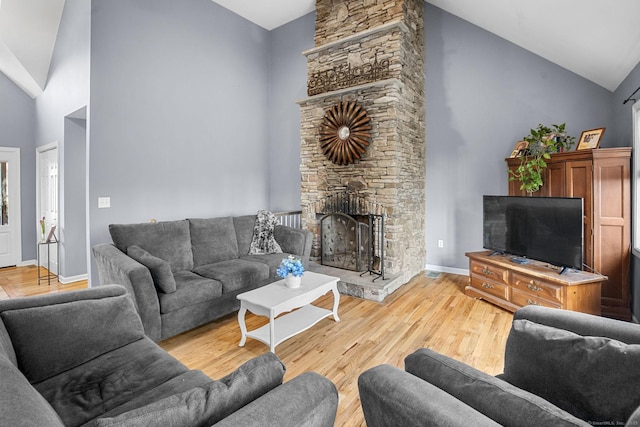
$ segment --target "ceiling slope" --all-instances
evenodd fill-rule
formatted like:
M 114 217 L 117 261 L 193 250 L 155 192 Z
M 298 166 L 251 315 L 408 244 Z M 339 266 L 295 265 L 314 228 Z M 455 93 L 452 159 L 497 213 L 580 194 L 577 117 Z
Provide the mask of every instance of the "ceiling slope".
M 640 26 L 636 23 L 640 12 L 640 0 L 436 0 L 426 0 L 432 4 L 569 70 L 613 92 L 640 61 Z M 0 0 L 0 70 L 32 97 L 37 97 L 45 87 L 57 33 L 65 0 Z M 315 10 L 315 0 L 211 0 L 269 31 Z
M 0 70 L 33 98 L 41 94 L 45 86 L 60 21 L 64 5 L 64 0 L 1 0 L 0 7 Z

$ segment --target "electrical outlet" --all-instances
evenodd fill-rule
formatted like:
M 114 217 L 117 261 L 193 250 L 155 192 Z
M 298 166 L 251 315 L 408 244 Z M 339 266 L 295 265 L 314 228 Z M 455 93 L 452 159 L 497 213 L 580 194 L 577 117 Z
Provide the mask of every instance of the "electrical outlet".
M 438 243 L 438 248 L 443 248 L 444 246 L 444 241 L 440 239 L 439 241 L 438 239 L 437 245 Z

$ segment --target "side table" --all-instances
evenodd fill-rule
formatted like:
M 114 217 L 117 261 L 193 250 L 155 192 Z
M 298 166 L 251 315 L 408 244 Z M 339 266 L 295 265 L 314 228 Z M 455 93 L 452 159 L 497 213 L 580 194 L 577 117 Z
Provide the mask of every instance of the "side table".
M 51 240 L 45 241 L 41 241 L 37 243 L 37 253 L 38 275 L 38 285 L 41 285 L 41 280 L 46 279 L 49 287 L 51 283 L 51 279 L 55 279 L 58 280 L 58 274 L 52 274 L 50 265 L 51 259 L 51 246 L 54 245 L 55 247 L 56 263 L 56 267 L 60 269 L 58 241 L 54 234 Z M 44 246 L 46 246 L 46 264 L 47 274 L 41 274 L 41 261 L 40 249 Z

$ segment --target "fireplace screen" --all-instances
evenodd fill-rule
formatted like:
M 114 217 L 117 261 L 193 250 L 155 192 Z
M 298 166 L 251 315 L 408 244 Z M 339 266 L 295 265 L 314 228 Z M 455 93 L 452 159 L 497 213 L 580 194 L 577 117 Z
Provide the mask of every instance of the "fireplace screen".
M 321 264 L 359 272 L 368 270 L 369 260 L 368 258 L 369 254 L 368 248 L 369 242 L 369 224 L 364 222 L 346 214 L 334 213 L 325 216 L 321 221 L 322 257 Z
M 320 217 L 321 264 L 353 271 L 368 273 L 375 275 L 374 281 L 379 278 L 386 280 L 384 270 L 384 257 L 385 239 L 384 222 L 383 207 L 375 202 L 369 202 L 355 193 L 339 192 L 331 195 L 320 201 L 314 210 Z

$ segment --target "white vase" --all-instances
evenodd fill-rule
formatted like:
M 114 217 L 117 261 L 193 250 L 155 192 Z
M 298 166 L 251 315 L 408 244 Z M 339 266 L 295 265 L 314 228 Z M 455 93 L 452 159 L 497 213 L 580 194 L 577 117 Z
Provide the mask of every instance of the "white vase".
M 286 286 L 290 288 L 296 288 L 300 287 L 301 281 L 301 276 L 294 276 L 290 272 L 284 280 Z

